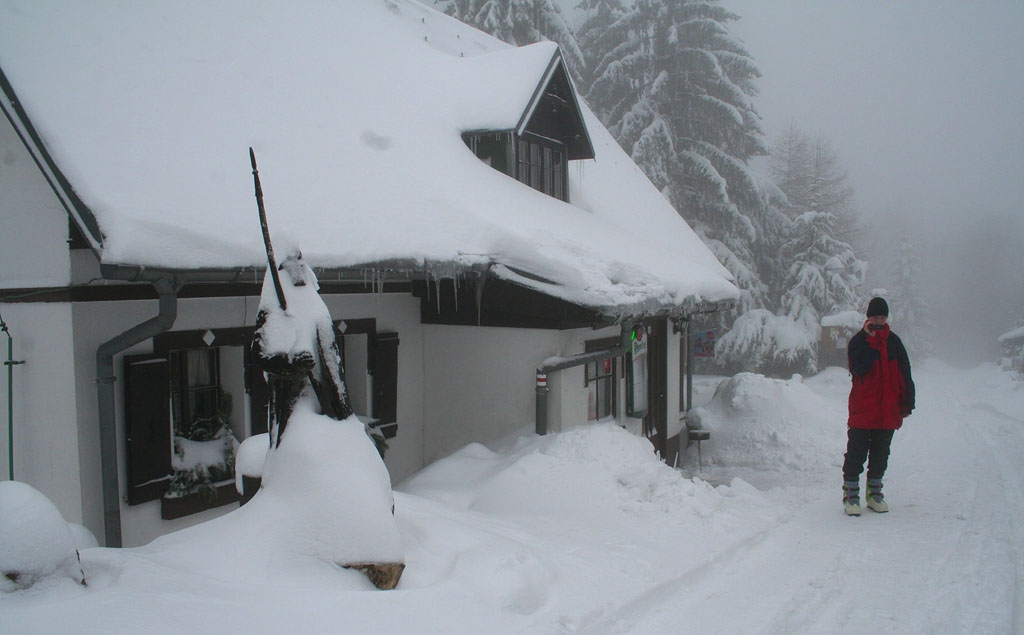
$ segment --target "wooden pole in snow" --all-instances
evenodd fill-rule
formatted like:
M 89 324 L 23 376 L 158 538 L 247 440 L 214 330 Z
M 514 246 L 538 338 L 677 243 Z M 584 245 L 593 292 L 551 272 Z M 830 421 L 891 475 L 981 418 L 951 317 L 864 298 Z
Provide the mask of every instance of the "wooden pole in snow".
M 278 300 L 281 310 L 287 310 L 287 303 L 281 283 L 273 251 L 265 209 L 262 189 L 258 172 L 254 151 L 251 146 L 249 150 L 255 187 L 255 194 L 257 201 L 261 227 L 270 271 Z

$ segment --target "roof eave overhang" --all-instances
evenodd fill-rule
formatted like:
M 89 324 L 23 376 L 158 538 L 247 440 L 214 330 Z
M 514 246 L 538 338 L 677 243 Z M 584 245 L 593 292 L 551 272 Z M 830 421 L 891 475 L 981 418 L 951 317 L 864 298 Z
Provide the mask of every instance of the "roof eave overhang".
M 373 288 L 383 288 L 384 283 L 423 281 L 434 282 L 445 279 L 484 278 L 497 275 L 508 282 L 522 286 L 542 294 L 586 308 L 600 317 L 600 323 L 594 326 L 617 324 L 651 318 L 683 319 L 693 315 L 710 313 L 727 310 L 736 304 L 733 300 L 709 301 L 693 296 L 677 304 L 666 304 L 653 301 L 619 305 L 603 305 L 567 300 L 565 294 L 559 292 L 557 283 L 493 263 L 466 264 L 449 262 L 427 262 L 410 259 L 395 259 L 342 267 L 313 267 L 319 282 L 324 283 L 369 285 Z M 104 279 L 125 282 L 151 283 L 162 278 L 176 278 L 181 284 L 262 283 L 267 267 L 244 266 L 233 268 L 184 269 L 121 264 L 101 264 L 101 274 Z

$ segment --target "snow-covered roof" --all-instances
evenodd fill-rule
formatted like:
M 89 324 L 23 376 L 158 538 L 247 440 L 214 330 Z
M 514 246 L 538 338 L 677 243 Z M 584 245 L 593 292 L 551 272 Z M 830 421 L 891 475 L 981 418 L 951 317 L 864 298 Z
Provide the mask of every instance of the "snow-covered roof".
M 443 273 L 490 266 L 491 273 L 584 306 L 649 308 L 736 299 L 731 276 L 621 149 L 585 105 L 580 104 L 597 159 L 570 163 L 570 205 L 539 193 L 485 165 L 469 151 L 460 134 L 468 130 L 516 128 L 559 51 L 552 42 L 514 48 L 411 0 L 370 0 L 307 3 L 300 8 L 267 0 L 69 3 L 59 0 L 0 0 L 0 67 L 48 152 L 97 222 L 103 240 L 97 247 L 102 263 L 185 269 L 263 268 L 265 264 L 247 149 L 255 147 L 273 239 L 299 244 L 308 262 L 317 268 L 358 269 L 399 262 L 411 270 Z
M 821 317 L 820 323 L 822 327 L 845 327 L 854 330 L 860 330 L 864 323 L 865 318 L 863 313 L 853 310 L 849 310 Z
M 1020 326 L 1005 333 L 999 336 L 998 341 L 1005 344 L 1012 344 L 1020 341 L 1024 341 L 1024 326 Z

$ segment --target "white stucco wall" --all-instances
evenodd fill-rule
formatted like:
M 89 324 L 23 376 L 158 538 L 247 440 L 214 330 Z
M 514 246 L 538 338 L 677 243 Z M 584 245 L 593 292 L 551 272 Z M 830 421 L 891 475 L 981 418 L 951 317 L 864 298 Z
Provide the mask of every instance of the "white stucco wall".
M 619 327 L 600 330 L 583 329 L 556 331 L 528 329 L 437 326 L 424 326 L 425 389 L 424 398 L 425 460 L 429 463 L 445 456 L 471 442 L 491 443 L 519 430 L 534 431 L 536 410 L 535 369 L 548 357 L 574 355 L 584 352 L 586 341 L 618 337 Z M 587 422 L 587 392 L 584 383 L 584 367 L 579 366 L 548 374 L 548 432 L 558 432 Z
M 398 435 L 389 441 L 385 461 L 394 483 L 398 482 L 424 466 L 422 394 L 424 390 L 422 326 L 419 321 L 420 304 L 418 299 L 408 294 L 352 295 L 324 296 L 325 302 L 335 319 L 375 318 L 377 332 L 397 332 L 400 338 L 398 372 L 399 397 L 397 407 Z
M 0 117 L 0 287 L 7 288 L 53 286 L 66 285 L 70 279 L 69 251 L 67 244 L 69 222 L 67 214 L 43 178 L 31 157 L 19 140 L 6 117 Z
M 13 430 L 14 478 L 32 485 L 50 498 L 69 521 L 82 522 L 82 505 L 78 485 L 78 438 L 75 419 L 75 381 L 71 359 L 72 321 L 69 303 L 31 301 L 31 289 L 67 285 L 70 279 L 68 240 L 68 217 L 6 119 L 0 117 L 0 298 L 20 294 L 20 301 L 0 302 L 0 314 L 9 331 L 0 335 L 0 357 L 7 362 L 8 335 L 12 345 L 12 359 L 24 363 L 0 369 L 0 463 L 3 479 L 10 477 L 11 421 Z M 8 402 L 7 389 L 9 378 L 13 381 L 13 404 Z
M 66 519 L 72 522 L 82 522 L 83 510 L 78 484 L 79 456 L 75 403 L 76 389 L 71 355 L 73 335 L 70 304 L 65 303 L 0 304 L 0 313 L 8 326 L 13 345 L 13 359 L 25 363 L 3 368 L 0 395 L 2 454 L 2 480 L 9 477 L 9 428 L 7 391 L 8 373 L 13 373 L 13 425 L 14 479 L 33 486 L 53 501 Z M 0 349 L 7 361 L 7 336 L 0 334 Z
M 425 325 L 423 329 L 423 377 L 424 461 L 430 463 L 473 441 L 491 442 L 523 426 L 533 426 L 535 407 L 535 379 L 533 371 L 544 358 L 559 353 L 558 332 L 526 329 Z

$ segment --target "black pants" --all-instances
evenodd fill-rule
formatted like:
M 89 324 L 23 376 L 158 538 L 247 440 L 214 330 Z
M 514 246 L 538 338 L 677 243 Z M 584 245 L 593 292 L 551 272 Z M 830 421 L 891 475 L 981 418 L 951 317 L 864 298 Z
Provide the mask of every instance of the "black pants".
M 868 464 L 867 475 L 868 479 L 882 479 L 887 467 L 894 430 L 848 428 L 848 442 L 843 469 L 844 481 L 858 481 L 867 458 Z

